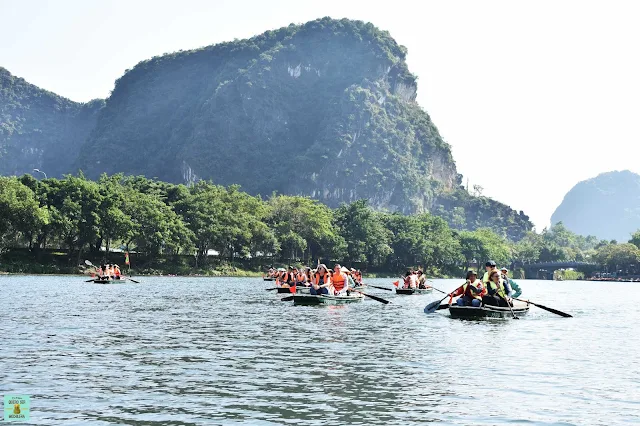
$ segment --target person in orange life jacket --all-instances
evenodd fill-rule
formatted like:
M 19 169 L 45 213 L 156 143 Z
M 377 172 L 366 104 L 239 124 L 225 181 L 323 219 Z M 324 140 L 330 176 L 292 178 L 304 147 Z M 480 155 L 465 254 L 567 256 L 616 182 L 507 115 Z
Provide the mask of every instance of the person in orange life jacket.
M 318 267 L 316 272 L 313 276 L 312 285 L 310 289 L 310 294 L 315 295 L 325 294 L 329 294 L 329 288 L 331 285 L 331 279 L 325 264 L 320 264 Z
M 508 295 L 504 286 L 504 282 L 500 276 L 500 273 L 496 270 L 491 272 L 490 277 L 489 275 L 490 280 L 486 286 L 487 294 L 482 298 L 482 302 L 486 305 L 498 306 L 507 307 L 507 300 L 510 296 Z
M 300 270 L 298 270 L 295 276 L 295 279 L 296 285 L 307 286 L 307 277 L 305 273 L 301 268 Z
M 477 279 L 477 275 L 473 270 L 469 270 L 466 275 L 466 281 L 464 285 L 452 293 L 452 296 L 460 296 L 456 302 L 458 306 L 467 306 L 480 307 L 481 305 L 484 288 L 482 282 Z
M 114 265 L 114 274 L 116 279 L 119 279 L 121 275 L 121 271 L 118 265 Z
M 281 277 L 282 287 L 290 287 L 295 281 L 294 269 L 293 266 L 289 266 L 287 271 L 284 272 L 282 278 Z
M 333 295 L 341 295 L 346 294 L 349 287 L 349 280 L 347 275 L 344 271 L 340 264 L 336 264 L 333 271 L 332 280 L 332 285 Z

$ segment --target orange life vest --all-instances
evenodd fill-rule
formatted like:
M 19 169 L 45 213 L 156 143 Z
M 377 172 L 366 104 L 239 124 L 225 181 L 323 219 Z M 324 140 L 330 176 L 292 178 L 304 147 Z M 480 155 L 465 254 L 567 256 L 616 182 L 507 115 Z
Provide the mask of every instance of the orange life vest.
M 340 273 L 338 274 L 334 274 L 333 279 L 333 285 L 336 292 L 342 291 L 345 285 L 345 278 L 344 274 Z
M 323 284 L 327 284 L 329 281 L 329 275 L 327 272 L 324 276 L 320 276 L 320 274 L 316 273 L 315 276 L 315 283 L 319 285 Z M 324 281 L 322 284 L 320 281 L 323 277 Z

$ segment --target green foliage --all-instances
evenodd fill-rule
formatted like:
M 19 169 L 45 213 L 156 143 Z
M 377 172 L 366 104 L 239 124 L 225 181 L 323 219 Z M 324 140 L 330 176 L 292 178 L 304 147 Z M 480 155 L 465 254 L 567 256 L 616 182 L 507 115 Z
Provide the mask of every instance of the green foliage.
M 453 191 L 445 192 L 438 196 L 432 209 L 432 213 L 445 219 L 452 228 L 460 230 L 472 230 L 480 228 L 488 228 L 511 241 L 520 241 L 534 228 L 528 216 L 521 211 L 517 212 L 506 205 L 486 197 L 478 196 L 471 196 L 465 189 L 459 188 Z
M 467 268 L 470 264 L 475 262 L 480 265 L 489 260 L 493 260 L 499 265 L 505 265 L 511 258 L 511 250 L 507 242 L 504 238 L 487 228 L 481 228 L 474 231 L 460 231 L 458 235 L 461 253 L 466 263 Z

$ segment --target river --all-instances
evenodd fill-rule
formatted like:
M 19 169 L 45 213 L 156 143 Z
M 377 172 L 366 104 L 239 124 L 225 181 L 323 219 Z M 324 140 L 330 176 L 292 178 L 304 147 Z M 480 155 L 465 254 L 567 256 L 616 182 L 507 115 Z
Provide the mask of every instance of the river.
M 427 316 L 422 310 L 436 295 L 400 296 L 377 289 L 370 292 L 393 301 L 387 306 L 370 299 L 358 304 L 329 307 L 301 307 L 280 301 L 281 296 L 264 290 L 274 284 L 247 278 L 140 277 L 140 285 L 88 285 L 78 276 L 9 276 L 0 276 L 3 299 L 0 308 L 2 330 L 0 392 L 31 395 L 31 424 L 153 425 L 295 425 L 411 425 L 429 422 L 454 425 L 607 425 L 640 423 L 640 341 L 637 293 L 640 284 L 518 280 L 524 296 L 534 301 L 573 314 L 575 318 L 562 318 L 534 307 L 520 320 L 467 321 L 451 319 L 444 310 Z M 435 280 L 435 287 L 451 291 L 461 280 Z M 391 280 L 375 279 L 369 283 L 391 287 Z

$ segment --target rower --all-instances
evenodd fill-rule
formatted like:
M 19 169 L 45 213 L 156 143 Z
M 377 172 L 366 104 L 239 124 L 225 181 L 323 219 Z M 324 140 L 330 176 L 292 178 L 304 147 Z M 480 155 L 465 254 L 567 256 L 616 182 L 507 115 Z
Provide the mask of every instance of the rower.
M 333 271 L 332 282 L 333 295 L 337 295 L 346 294 L 349 287 L 348 278 L 347 274 L 343 271 L 347 269 L 345 268 L 343 269 L 340 264 L 336 264 Z
M 325 264 L 320 264 L 318 267 L 316 272 L 313 276 L 313 283 L 310 289 L 310 294 L 315 295 L 325 294 L 329 294 L 329 288 L 331 285 L 331 280 L 327 268 Z
M 491 272 L 490 276 L 490 280 L 487 285 L 487 294 L 482 298 L 482 302 L 486 305 L 508 307 L 507 297 L 509 297 L 505 291 L 504 282 L 500 276 L 500 272 L 496 270 Z
M 407 289 L 408 288 L 414 288 L 416 287 L 416 283 L 415 276 L 412 271 L 407 270 L 404 279 L 404 283 L 403 288 Z
M 452 293 L 452 297 L 460 296 L 456 302 L 458 306 L 467 306 L 480 307 L 483 300 L 484 287 L 482 282 L 477 279 L 477 275 L 475 271 L 469 270 L 466 275 L 466 280 L 465 284 Z
M 114 265 L 114 274 L 116 279 L 120 279 L 121 275 L 121 271 L 119 266 L 118 265 Z

